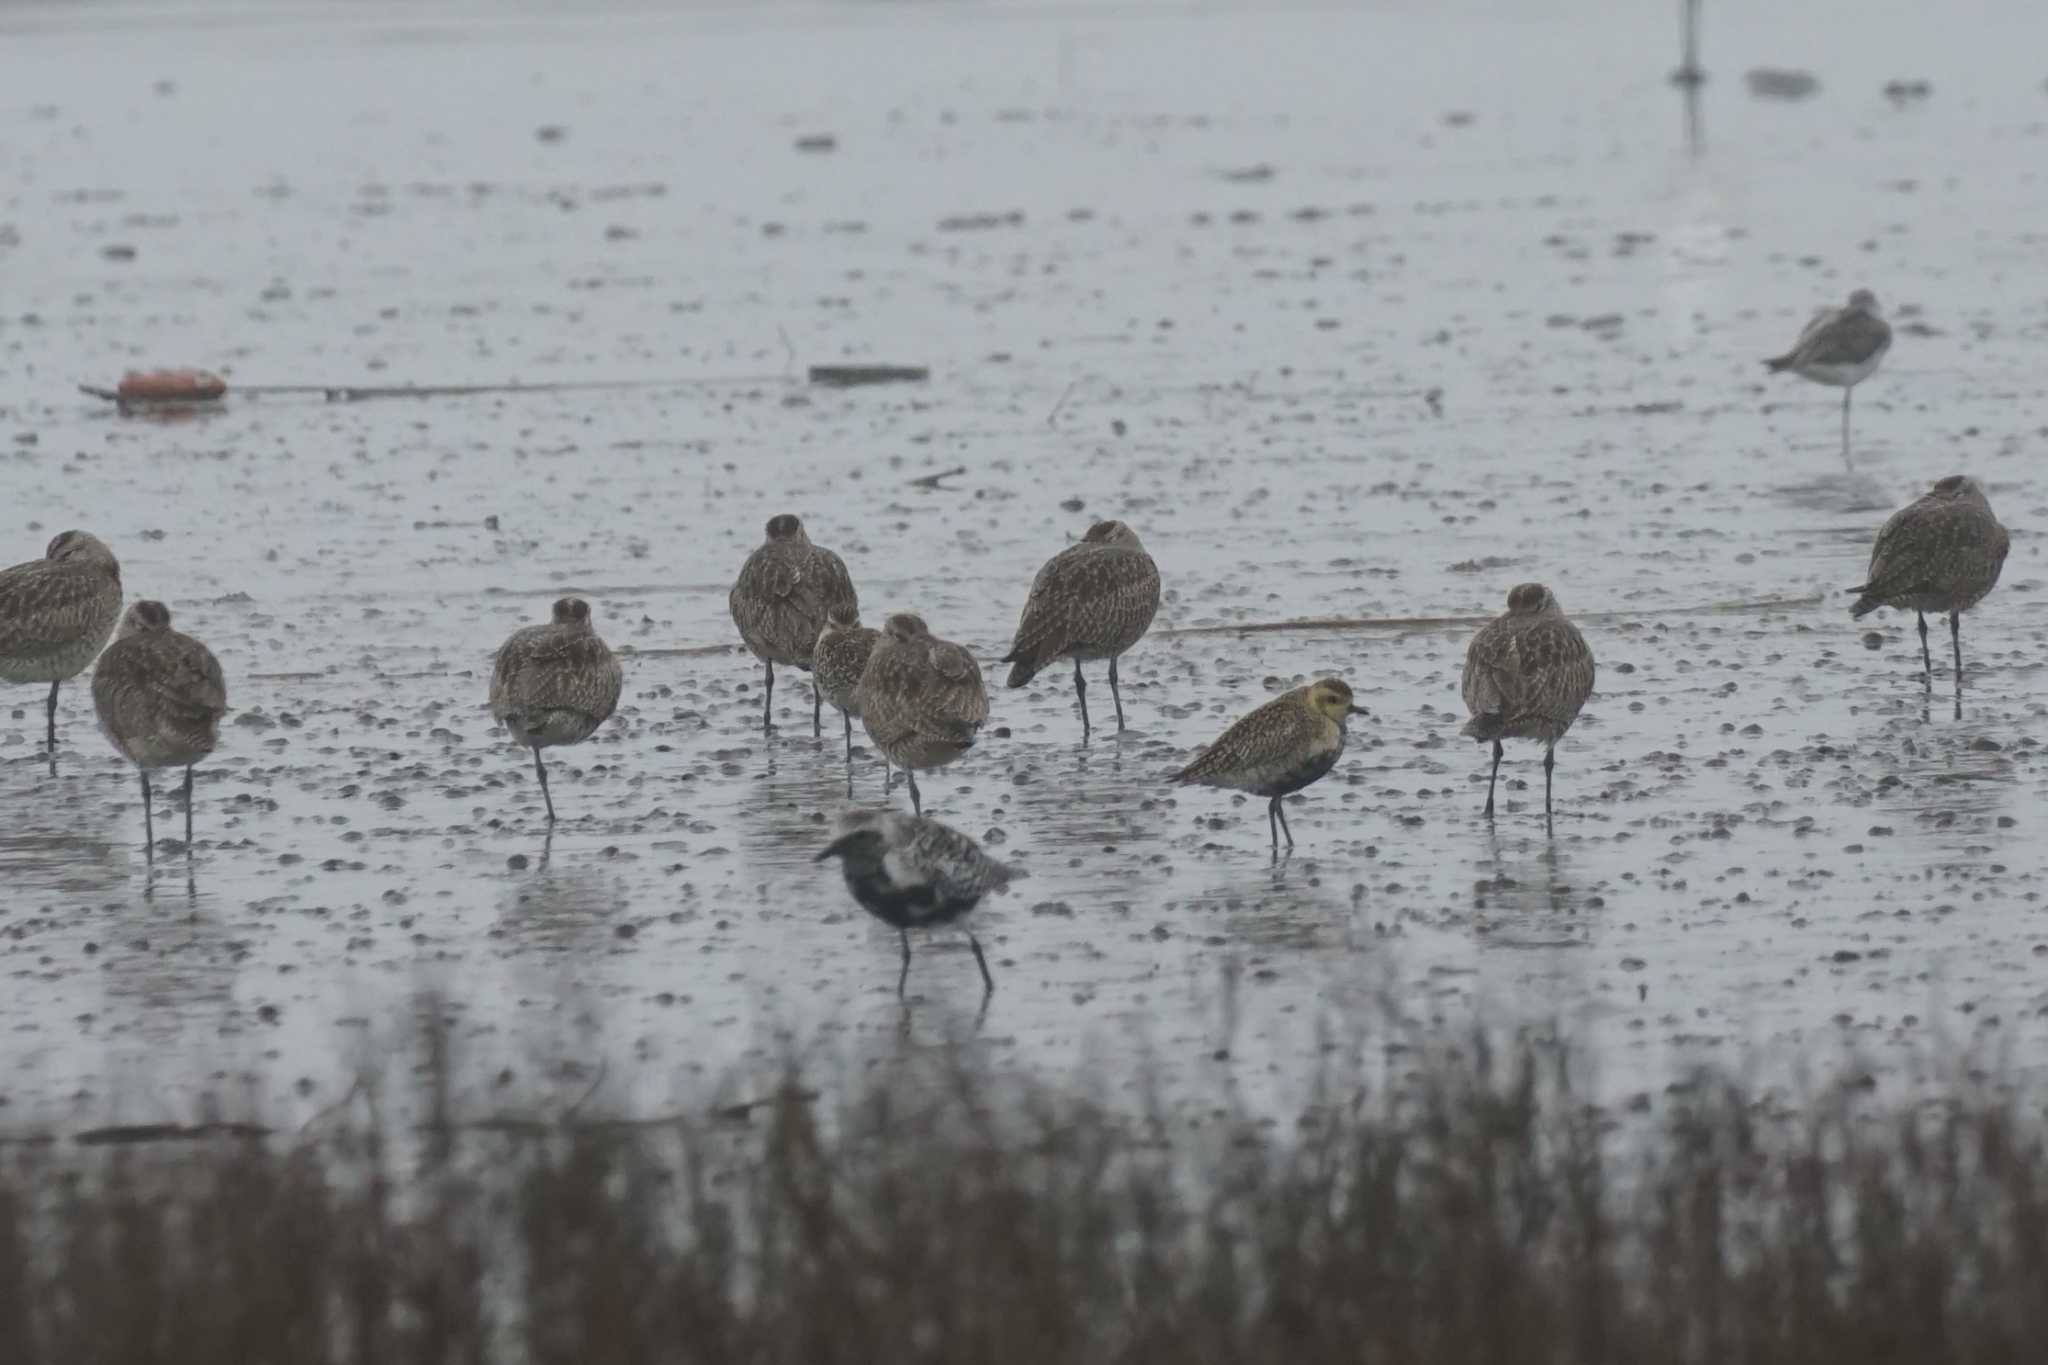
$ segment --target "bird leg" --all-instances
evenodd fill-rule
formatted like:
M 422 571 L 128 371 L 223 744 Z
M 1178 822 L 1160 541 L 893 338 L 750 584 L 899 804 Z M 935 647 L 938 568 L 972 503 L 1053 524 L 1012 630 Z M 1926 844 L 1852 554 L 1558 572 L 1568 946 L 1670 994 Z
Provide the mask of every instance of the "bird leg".
M 1552 775 L 1555 763 L 1554 742 L 1547 746 L 1544 764 L 1546 783 L 1545 803 L 1546 819 L 1551 815 Z
M 1125 730 L 1125 721 L 1121 706 L 1116 657 L 1112 656 L 1109 662 L 1108 675 L 1117 717 L 1119 734 Z
M 1282 803 L 1284 797 L 1276 796 L 1269 801 L 1269 825 L 1274 830 L 1273 847 L 1278 848 L 1280 838 L 1284 835 L 1288 849 L 1294 848 L 1294 842 L 1287 824 Z
M 549 824 L 552 825 L 557 821 L 551 799 L 540 746 L 535 746 L 534 751 L 536 769 L 546 808 Z
M 906 928 L 899 928 L 901 947 L 901 967 L 899 975 L 898 993 L 900 997 L 904 996 L 911 957 L 911 952 Z
M 850 767 L 853 758 L 852 747 L 851 722 L 850 712 L 842 712 L 845 725 L 846 755 L 847 761 Z
M 1495 806 L 1495 788 L 1497 781 L 1499 768 L 1504 752 L 1502 743 L 1497 738 L 1493 741 L 1492 752 L 1492 771 L 1489 782 L 1488 797 L 1484 811 L 1484 816 L 1490 819 L 1494 816 Z
M 146 861 L 153 866 L 154 837 L 153 832 L 153 818 L 151 810 L 151 793 L 148 778 L 147 769 L 140 769 L 142 799 L 145 815 L 146 845 Z
M 905 771 L 913 804 L 914 813 L 921 818 L 921 797 L 915 779 L 913 771 L 906 767 Z
M 1931 684 L 1931 655 L 1928 645 L 1928 629 L 1924 614 L 1916 612 L 1918 619 L 1918 629 L 1923 649 L 1923 663 L 1926 674 Z
M 766 734 L 772 731 L 771 711 L 774 680 L 772 661 L 764 660 L 765 678 L 763 712 L 763 733 Z
M 1086 686 L 1080 659 L 1077 655 L 1074 660 L 1076 692 L 1083 724 L 1084 742 L 1088 739 L 1090 732 L 1090 724 L 1086 700 Z
M 982 949 L 971 930 L 968 933 L 969 942 L 984 982 L 985 997 L 993 992 L 993 982 Z
M 1949 616 L 1954 654 L 1954 673 L 1957 690 L 1961 689 L 1963 669 L 1960 647 L 1960 611 L 1951 611 Z
M 1847 386 L 1844 390 L 1844 397 L 1842 421 L 1842 451 L 1845 462 L 1853 471 L 1853 462 L 1851 458 L 1850 425 L 1850 409 L 1854 386 Z
M 814 737 L 822 737 L 822 695 L 815 674 L 813 674 L 814 716 Z
M 189 859 L 193 840 L 193 766 L 187 764 L 183 786 L 183 795 L 185 811 L 186 851 Z
M 49 751 L 54 754 L 56 743 L 55 722 L 60 682 L 52 681 L 47 703 L 47 742 Z

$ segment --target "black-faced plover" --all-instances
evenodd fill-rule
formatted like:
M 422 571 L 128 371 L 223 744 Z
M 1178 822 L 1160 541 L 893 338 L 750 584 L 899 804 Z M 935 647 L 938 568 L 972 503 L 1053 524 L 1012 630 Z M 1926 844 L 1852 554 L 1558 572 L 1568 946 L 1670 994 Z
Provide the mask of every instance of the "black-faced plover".
M 543 748 L 583 742 L 614 713 L 622 688 L 623 672 L 619 661 L 591 625 L 589 603 L 572 595 L 555 601 L 550 623 L 522 628 L 509 637 L 497 653 L 490 688 L 490 708 L 494 718 L 505 725 L 515 742 L 531 748 L 550 826 L 556 821 L 542 754 Z
M 1058 553 L 1041 568 L 1032 586 L 1010 650 L 1000 661 L 1013 664 L 1006 686 L 1019 689 L 1057 659 L 1071 658 L 1085 741 L 1091 733 L 1082 660 L 1105 659 L 1120 732 L 1124 728 L 1117 669 L 1117 658 L 1146 634 L 1160 603 L 1160 573 L 1135 532 L 1120 520 L 1096 522 L 1081 541 Z
M 843 604 L 858 612 L 858 596 L 840 556 L 811 542 L 798 516 L 782 513 L 768 520 L 765 542 L 748 557 L 729 595 L 730 613 L 748 649 L 764 663 L 763 732 L 770 732 L 774 668 L 777 663 L 810 671 L 815 644 L 833 606 Z M 814 682 L 814 734 L 822 735 L 822 695 Z
M 103 652 L 94 670 L 92 693 L 101 728 L 118 752 L 139 768 L 145 817 L 146 855 L 153 863 L 154 840 L 149 773 L 155 769 L 183 767 L 187 854 L 192 847 L 193 764 L 217 749 L 220 721 L 227 709 L 224 676 L 218 660 L 203 643 L 170 628 L 170 611 L 160 602 L 145 600 L 133 604 L 122 621 L 119 637 Z
M 1544 585 L 1527 582 L 1510 590 L 1506 612 L 1481 628 L 1469 645 L 1462 678 L 1462 693 L 1471 718 L 1462 733 L 1492 745 L 1492 770 L 1484 814 L 1491 819 L 1504 739 L 1532 738 L 1545 743 L 1545 813 L 1550 815 L 1555 746 L 1572 725 L 1592 692 L 1596 668 L 1589 646 Z
M 1289 848 L 1295 846 L 1284 815 L 1283 798 L 1323 778 L 1334 766 L 1346 747 L 1348 718 L 1367 712 L 1354 702 L 1352 690 L 1342 679 L 1324 678 L 1294 689 L 1261 706 L 1230 726 L 1215 742 L 1168 780 L 1173 782 L 1242 791 L 1268 799 L 1269 829 L 1276 854 L 1283 835 Z
M 934 927 L 955 921 L 970 912 L 988 892 L 1001 890 L 1025 873 L 989 857 L 971 838 L 939 822 L 890 812 L 856 812 L 842 818 L 832 842 L 817 855 L 817 860 L 839 857 L 846 885 L 859 903 L 874 916 L 898 930 L 903 953 L 897 993 L 904 993 L 910 961 L 909 929 Z M 971 930 L 967 936 L 988 994 L 994 984 L 981 948 Z

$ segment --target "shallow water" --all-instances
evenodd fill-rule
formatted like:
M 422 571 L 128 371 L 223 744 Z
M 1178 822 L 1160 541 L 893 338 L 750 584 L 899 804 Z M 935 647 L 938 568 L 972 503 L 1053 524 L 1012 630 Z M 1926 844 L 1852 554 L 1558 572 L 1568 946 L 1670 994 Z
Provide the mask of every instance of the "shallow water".
M 93 729 L 87 685 L 66 686 L 56 776 L 43 763 L 37 689 L 0 698 L 6 1125 L 178 1118 L 247 1084 L 316 1111 L 436 993 L 482 1071 L 540 1077 L 630 1111 L 777 1052 L 975 1029 L 1022 1068 L 1150 1059 L 1190 1076 L 1223 1052 L 1274 1097 L 1304 1082 L 1323 1030 L 1376 1029 L 1384 1001 L 1412 1020 L 1562 1019 L 1587 1033 L 1616 1096 L 1659 1085 L 1675 1057 L 1774 1065 L 1846 1039 L 1882 1083 L 1907 1084 L 1943 1043 L 1984 1043 L 2037 1070 L 2048 1022 L 2038 547 L 2048 316 L 2040 292 L 2047 16 L 2009 0 L 1974 31 L 1842 4 L 1710 17 L 1698 147 L 1689 148 L 1668 7 L 1588 3 L 1541 21 L 1508 4 L 1317 9 L 856 5 L 479 16 L 465 11 L 0 9 L 0 454 L 8 563 L 76 524 L 115 546 L 130 594 L 159 597 L 223 659 L 234 713 L 199 785 L 197 850 L 144 863 L 134 781 Z M 912 607 L 995 669 L 1034 570 L 1101 515 L 1137 526 L 1167 582 L 1158 627 L 1121 667 L 1130 732 L 1082 746 L 1065 673 L 995 697 L 990 736 L 923 786 L 928 806 L 1031 873 L 977 919 L 999 983 L 984 1019 L 964 940 L 919 945 L 907 1016 L 894 997 L 896 944 L 810 862 L 849 785 L 836 716 L 814 740 L 802 681 L 777 687 L 777 733 L 760 736 L 758 666 L 737 650 L 724 592 L 769 515 L 787 509 L 849 561 L 870 619 Z M 1549 583 L 1595 648 L 1599 691 L 1559 753 L 1555 835 L 1542 824 L 1540 750 L 1511 748 L 1499 820 L 1483 823 L 1485 751 L 1458 736 L 1463 640 L 1524 579 Z M 1846 616 L 1876 525 L 1928 482 L 1960 468 L 1983 480 L 2015 540 L 2002 585 L 1967 621 L 1960 717 L 1943 652 L 1925 692 L 1910 619 Z M 548 837 L 531 771 L 483 707 L 492 650 L 575 589 L 628 663 L 619 716 L 550 766 L 563 823 Z M 1162 786 L 1163 774 L 1270 693 L 1339 670 L 1369 709 L 1340 768 L 1289 809 L 1299 849 L 1273 865 L 1259 802 Z M 673 387 L 356 403 L 246 396 L 192 421 L 124 419 L 71 386 L 186 363 L 247 384 L 675 380 Z M 1887 366 L 1858 392 L 1854 467 L 1841 460 L 1834 392 L 1762 374 L 1814 307 L 1873 286 L 1901 331 Z M 803 387 L 791 366 L 843 360 L 931 364 L 929 385 L 832 391 Z M 1810 65 L 1823 92 L 1796 106 L 1749 99 L 1741 69 Z M 1878 91 L 1895 75 L 1929 78 L 1932 98 L 1895 108 Z M 883 801 L 880 767 L 862 748 L 852 798 Z M 1246 633 L 1222 628 L 1330 618 L 1365 624 Z

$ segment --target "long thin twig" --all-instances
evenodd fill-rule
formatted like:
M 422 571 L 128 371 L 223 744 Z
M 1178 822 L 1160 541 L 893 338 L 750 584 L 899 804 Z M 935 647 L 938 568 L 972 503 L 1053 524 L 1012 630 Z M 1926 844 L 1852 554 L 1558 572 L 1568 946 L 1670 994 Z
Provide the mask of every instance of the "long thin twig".
M 909 481 L 910 486 L 934 490 L 939 489 L 942 480 L 967 473 L 965 466 L 958 466 L 953 468 L 915 478 Z
M 1152 631 L 1155 638 L 1302 632 L 1307 633 L 1364 630 L 1436 630 L 1481 625 L 1494 618 L 1490 616 L 1446 616 L 1442 617 L 1316 618 L 1186 627 Z M 1818 605 L 1826 599 L 1819 594 L 1802 597 L 1761 599 L 1642 610 L 1574 612 L 1574 619 L 1584 621 L 1615 621 L 1667 616 L 1747 613 Z

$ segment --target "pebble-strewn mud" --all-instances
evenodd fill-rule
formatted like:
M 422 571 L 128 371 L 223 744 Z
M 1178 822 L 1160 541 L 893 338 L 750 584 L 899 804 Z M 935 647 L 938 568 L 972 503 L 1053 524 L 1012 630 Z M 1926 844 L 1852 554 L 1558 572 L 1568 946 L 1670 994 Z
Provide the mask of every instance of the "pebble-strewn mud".
M 175 1118 L 253 1078 L 315 1111 L 438 989 L 470 1055 L 579 1094 L 613 1060 L 606 1101 L 626 1110 L 800 1038 L 831 1047 L 974 1027 L 979 983 L 957 935 L 920 945 L 907 1017 L 894 996 L 896 943 L 809 860 L 850 788 L 836 715 L 813 740 L 804 685 L 777 687 L 777 734 L 758 733 L 758 667 L 733 647 L 725 589 L 771 513 L 793 509 L 851 565 L 869 619 L 911 607 L 995 668 L 1036 566 L 1101 515 L 1134 524 L 1166 577 L 1159 624 L 1121 668 L 1131 731 L 1082 747 L 1066 670 L 996 697 L 981 748 L 922 784 L 928 807 L 1030 870 L 979 922 L 999 987 L 979 1028 L 1023 1066 L 1051 1071 L 1132 1051 L 1198 1069 L 1220 1050 L 1285 1094 L 1326 1029 L 1367 1028 L 1383 997 L 1411 1016 L 1562 1019 L 1587 1031 L 1617 1097 L 1661 1083 L 1668 1058 L 1854 1043 L 1881 1084 L 1907 1084 L 1945 1042 L 2005 1045 L 2025 1065 L 2048 1039 L 2040 549 L 2048 433 L 2046 18 L 2015 0 L 1977 41 L 1855 6 L 1711 17 L 1698 153 L 1689 152 L 1669 7 L 1585 4 L 1565 18 L 1419 14 L 859 5 L 482 21 L 406 10 L 105 22 L 92 10 L 0 7 L 0 563 L 81 525 L 116 547 L 130 594 L 160 597 L 224 662 L 234 711 L 199 785 L 197 850 L 144 867 L 134 779 L 97 735 L 84 682 L 65 688 L 56 775 L 42 761 L 40 691 L 0 695 L 0 1125 Z M 1484 825 L 1485 752 L 1458 736 L 1463 639 L 1527 579 L 1549 583 L 1597 652 L 1599 690 L 1559 753 L 1556 834 L 1544 832 L 1539 748 L 1512 748 L 1499 821 Z M 2014 534 L 2003 584 L 1965 623 L 1960 715 L 1943 652 L 1926 693 L 1910 618 L 1847 616 L 1876 525 L 1935 477 L 1974 473 Z M 628 664 L 620 714 L 550 766 L 562 825 L 548 838 L 530 768 L 484 710 L 491 650 L 573 588 Z M 1341 767 L 1289 809 L 1298 851 L 1274 866 L 1259 803 L 1160 781 L 1238 713 L 1322 670 L 1342 671 L 1371 710 Z M 158 363 L 213 366 L 241 384 L 687 379 L 680 387 L 361 402 L 241 397 L 196 420 L 126 419 L 72 389 Z M 1839 457 L 1836 393 L 1762 372 L 1815 308 L 1868 283 L 1900 332 L 1887 367 L 1858 391 L 1854 470 Z M 928 385 L 824 390 L 790 376 L 841 360 L 932 365 Z M 1823 92 L 1799 105 L 1751 100 L 1738 73 L 1769 64 L 1815 67 Z M 882 801 L 881 769 L 862 743 L 850 799 Z M 1249 633 L 1214 629 L 1309 618 L 1365 624 Z M 1928 79 L 1926 100 L 1884 99 L 1898 76 Z

